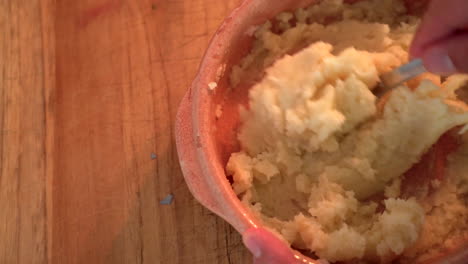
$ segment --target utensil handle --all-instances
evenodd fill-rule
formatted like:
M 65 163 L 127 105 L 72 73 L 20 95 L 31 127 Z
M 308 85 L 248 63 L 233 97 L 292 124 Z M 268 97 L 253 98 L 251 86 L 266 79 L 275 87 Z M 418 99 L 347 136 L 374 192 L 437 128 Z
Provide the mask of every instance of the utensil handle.
M 381 76 L 382 81 L 385 87 L 389 89 L 399 85 L 404 82 L 417 76 L 427 71 L 421 59 L 415 59 L 406 64 L 402 66 L 397 68 L 391 72 L 385 74 Z
M 402 81 L 405 81 L 416 76 L 425 72 L 426 72 L 426 68 L 425 68 L 422 60 L 420 59 L 416 59 L 398 68 L 396 72 L 401 75 Z

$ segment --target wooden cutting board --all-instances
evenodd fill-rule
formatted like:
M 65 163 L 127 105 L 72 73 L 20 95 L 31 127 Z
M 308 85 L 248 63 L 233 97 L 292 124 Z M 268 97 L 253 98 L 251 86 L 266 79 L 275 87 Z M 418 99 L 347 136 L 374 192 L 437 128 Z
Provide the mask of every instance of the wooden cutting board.
M 57 264 L 90 263 L 251 263 L 251 257 L 242 244 L 240 237 L 228 224 L 205 209 L 192 198 L 184 182 L 179 166 L 173 138 L 173 123 L 178 104 L 193 79 L 201 58 L 211 36 L 224 17 L 239 4 L 241 0 L 82 0 L 78 1 L 32 0 L 2 0 L 0 6 L 0 263 L 49 263 Z M 174 199 L 166 204 L 160 204 L 170 194 Z

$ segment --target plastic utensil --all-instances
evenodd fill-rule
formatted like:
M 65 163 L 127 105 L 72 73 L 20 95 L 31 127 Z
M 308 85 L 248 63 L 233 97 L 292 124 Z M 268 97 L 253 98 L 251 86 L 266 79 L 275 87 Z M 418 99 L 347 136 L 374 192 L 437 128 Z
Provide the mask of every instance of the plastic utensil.
M 427 71 L 423 64 L 423 61 L 420 59 L 414 59 L 408 63 L 401 66 L 397 68 L 390 72 L 384 74 L 380 76 L 381 82 L 379 86 L 374 90 L 374 94 L 379 97 L 381 96 L 390 90 L 411 79 L 416 77 L 421 74 Z

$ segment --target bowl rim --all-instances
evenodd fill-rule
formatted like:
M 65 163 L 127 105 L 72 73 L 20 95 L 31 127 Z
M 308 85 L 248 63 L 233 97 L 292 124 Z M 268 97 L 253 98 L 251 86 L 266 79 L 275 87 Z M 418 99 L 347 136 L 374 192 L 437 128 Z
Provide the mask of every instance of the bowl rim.
M 209 97 L 213 95 L 207 84 L 216 80 L 217 68 L 224 63 L 223 59 L 233 39 L 241 34 L 239 21 L 243 21 L 245 17 L 249 16 L 251 12 L 246 12 L 256 4 L 254 0 L 245 0 L 229 14 L 225 19 L 215 33 L 208 46 L 200 64 L 198 72 L 184 99 L 179 110 L 176 126 L 176 143 L 181 162 L 189 158 L 179 154 L 186 152 L 188 148 L 192 148 L 191 158 L 195 158 L 198 165 L 195 172 L 185 164 L 181 165 L 183 173 L 190 190 L 197 200 L 228 222 L 241 234 L 251 227 L 257 228 L 259 223 L 255 216 L 244 206 L 234 192 L 223 167 L 218 163 L 209 158 L 216 156 L 216 147 L 211 137 L 213 133 L 209 118 L 213 117 L 210 113 L 211 107 L 202 107 L 201 104 L 212 103 Z M 204 181 L 207 193 L 201 194 L 197 186 L 190 186 L 193 181 L 189 176 L 192 170 L 192 177 L 198 177 L 200 181 Z M 181 131 L 182 123 L 190 123 L 192 135 L 186 133 L 182 135 Z M 193 144 L 183 144 L 182 136 L 193 136 Z M 189 113 L 182 114 L 184 106 Z M 207 196 L 213 201 L 207 201 Z M 226 206 L 232 210 L 225 210 Z

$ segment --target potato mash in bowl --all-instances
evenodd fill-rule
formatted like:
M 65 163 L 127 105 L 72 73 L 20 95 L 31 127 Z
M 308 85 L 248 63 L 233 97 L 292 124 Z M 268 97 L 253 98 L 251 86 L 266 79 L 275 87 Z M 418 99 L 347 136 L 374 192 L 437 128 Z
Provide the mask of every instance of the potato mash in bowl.
M 379 76 L 408 61 L 408 49 L 420 17 L 409 15 L 402 0 L 367 0 L 348 5 L 341 0 L 324 0 L 314 5 L 283 13 L 255 30 L 256 40 L 250 53 L 231 71 L 231 87 L 251 83 L 248 107 L 240 109 L 241 123 L 238 133 L 241 150 L 231 155 L 225 170 L 233 178 L 232 189 L 270 230 L 297 249 L 308 251 L 320 258 L 333 262 L 356 263 L 415 263 L 429 260 L 468 241 L 468 126 L 468 107 L 457 92 L 466 85 L 467 76 L 457 75 L 445 78 L 427 73 L 399 87 L 379 99 L 372 93 L 380 81 Z

